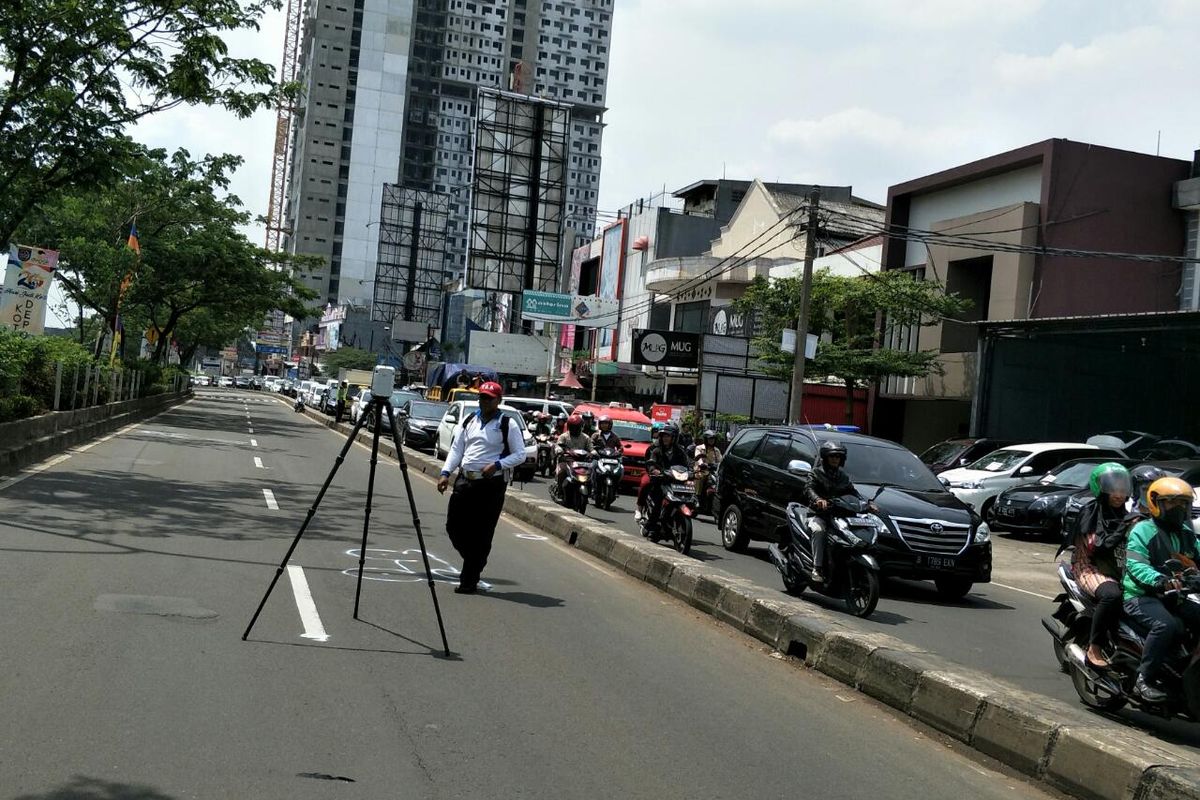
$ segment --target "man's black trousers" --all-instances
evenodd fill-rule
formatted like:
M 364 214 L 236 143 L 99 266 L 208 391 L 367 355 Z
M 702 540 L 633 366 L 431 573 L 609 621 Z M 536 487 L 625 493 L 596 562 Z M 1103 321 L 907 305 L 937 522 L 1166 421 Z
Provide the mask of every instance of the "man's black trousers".
M 1175 602 L 1170 611 L 1158 597 L 1142 596 L 1127 600 L 1124 605 L 1126 613 L 1148 629 L 1144 649 L 1141 670 L 1144 677 L 1152 683 L 1160 678 L 1161 668 L 1171 653 L 1173 647 L 1187 629 L 1200 629 L 1200 608 L 1189 602 Z
M 501 477 L 487 478 L 471 481 L 459 477 L 456 481 L 448 504 L 446 529 L 452 544 L 463 559 L 460 582 L 463 587 L 475 587 L 489 556 L 495 531 L 503 506 L 507 483 Z

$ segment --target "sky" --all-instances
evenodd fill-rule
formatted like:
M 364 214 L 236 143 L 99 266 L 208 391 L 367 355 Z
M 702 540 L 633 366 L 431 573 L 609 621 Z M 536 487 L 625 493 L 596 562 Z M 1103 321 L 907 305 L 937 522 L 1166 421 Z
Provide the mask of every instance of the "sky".
M 1190 160 L 1200 145 L 1200 102 L 1195 76 L 1200 73 L 1200 0 L 1002 0 L 615 0 L 599 205 L 607 213 L 655 193 L 675 190 L 700 179 L 722 177 L 853 186 L 855 195 L 884 203 L 888 186 L 1048 138 L 1062 138 Z M 232 189 L 254 214 L 267 212 L 275 115 L 264 111 L 244 121 L 210 108 L 176 109 L 140 123 L 131 133 L 146 144 L 203 153 L 232 152 L 245 158 Z M 278 65 L 282 54 L 283 13 L 265 17 L 260 31 L 228 36 L 232 52 Z M 261 242 L 260 226 L 250 233 Z

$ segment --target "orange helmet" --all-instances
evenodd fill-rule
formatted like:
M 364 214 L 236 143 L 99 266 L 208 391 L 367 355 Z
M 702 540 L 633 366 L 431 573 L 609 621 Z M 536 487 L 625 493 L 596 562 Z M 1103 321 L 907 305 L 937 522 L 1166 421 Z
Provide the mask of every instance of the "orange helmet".
M 1153 482 L 1147 490 L 1148 510 L 1154 519 L 1161 519 L 1164 511 L 1163 501 L 1185 499 L 1190 507 L 1194 495 L 1193 488 L 1184 480 L 1174 477 L 1164 477 Z

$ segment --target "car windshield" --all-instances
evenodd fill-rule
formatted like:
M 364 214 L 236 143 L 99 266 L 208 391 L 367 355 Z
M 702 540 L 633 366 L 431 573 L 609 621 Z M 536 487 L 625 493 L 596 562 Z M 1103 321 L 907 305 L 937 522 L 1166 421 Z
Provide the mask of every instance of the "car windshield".
M 372 394 L 369 390 L 365 390 L 360 394 L 358 399 L 366 403 L 371 401 Z
M 613 432 L 624 442 L 648 443 L 651 442 L 651 426 L 648 424 L 629 421 L 613 420 Z
M 419 396 L 411 392 L 403 391 L 397 391 L 392 394 L 390 401 L 393 406 L 396 407 L 403 405 L 406 401 L 419 399 Z
M 945 488 L 925 464 L 914 454 L 902 448 L 872 445 L 860 442 L 845 442 L 847 453 L 845 468 L 854 483 L 884 485 L 917 491 L 934 492 L 944 492 Z
M 948 463 L 965 450 L 965 445 L 959 442 L 947 441 L 933 446 L 920 455 L 920 460 L 926 464 L 941 464 Z
M 1072 462 L 1062 465 L 1043 476 L 1039 482 L 1043 484 L 1052 484 L 1058 486 L 1084 487 L 1088 485 L 1090 475 L 1095 466 L 1102 462 L 1096 461 Z
M 421 419 L 442 419 L 448 406 L 447 404 L 424 401 L 415 401 L 410 404 L 410 416 Z
M 1015 449 L 1002 449 L 989 454 L 970 465 L 966 469 L 998 473 L 1007 472 L 1015 468 L 1031 455 L 1030 451 Z

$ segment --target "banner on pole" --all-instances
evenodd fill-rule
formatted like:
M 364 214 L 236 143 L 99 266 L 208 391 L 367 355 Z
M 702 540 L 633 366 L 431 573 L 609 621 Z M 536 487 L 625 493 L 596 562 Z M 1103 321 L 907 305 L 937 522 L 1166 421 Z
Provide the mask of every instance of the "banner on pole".
M 0 324 L 9 329 L 35 335 L 43 335 L 47 300 L 59 256 L 57 251 L 17 244 L 10 244 L 3 288 L 0 294 Z

